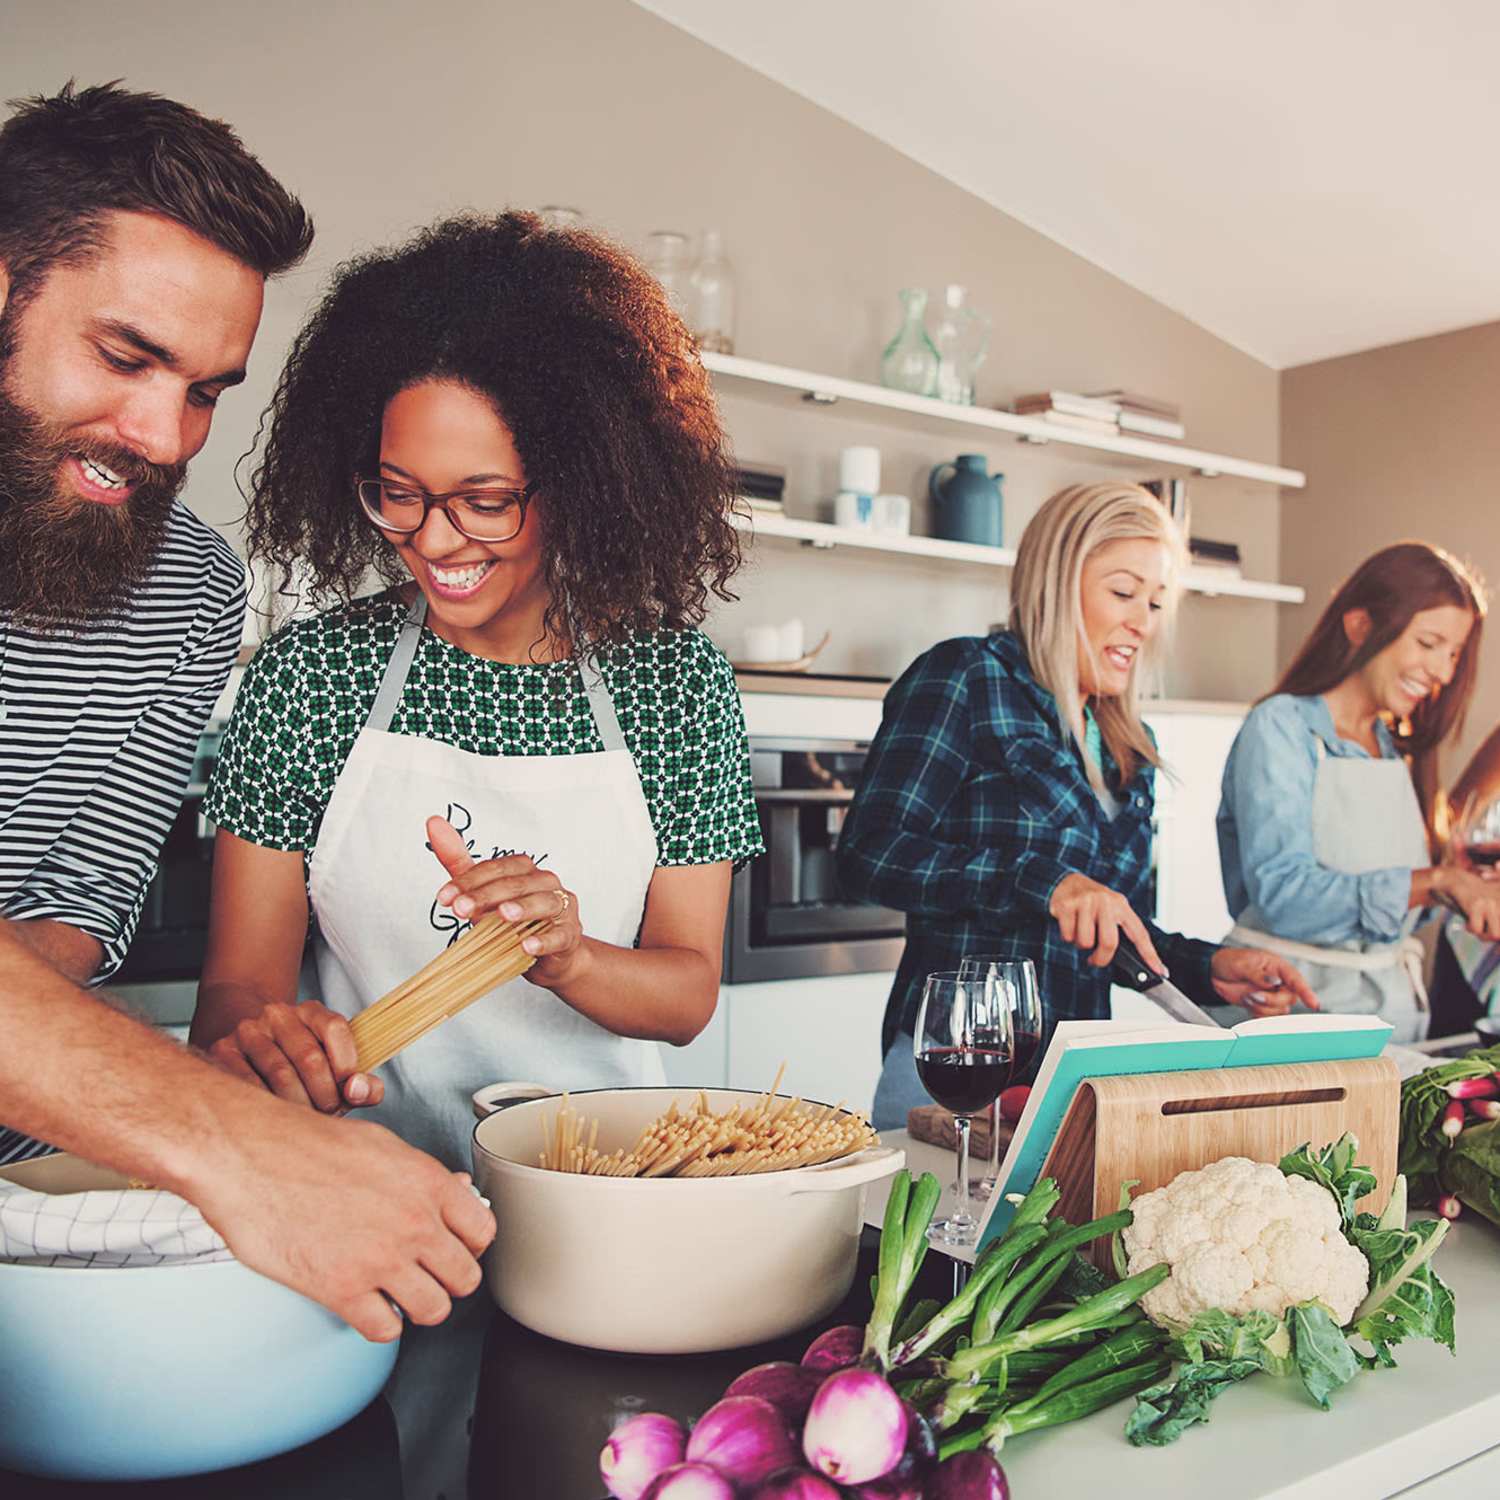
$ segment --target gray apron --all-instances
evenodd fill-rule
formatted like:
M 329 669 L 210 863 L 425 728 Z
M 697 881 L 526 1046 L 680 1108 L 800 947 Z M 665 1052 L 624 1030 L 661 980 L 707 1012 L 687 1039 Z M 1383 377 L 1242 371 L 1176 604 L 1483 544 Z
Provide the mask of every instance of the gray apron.
M 1323 738 L 1316 737 L 1317 767 L 1312 812 L 1314 853 L 1320 864 L 1356 876 L 1391 867 L 1424 868 L 1431 864 L 1426 831 L 1409 771 L 1402 759 L 1329 756 Z M 1263 948 L 1285 957 L 1301 970 L 1327 1013 L 1376 1015 L 1394 1025 L 1393 1042 L 1419 1041 L 1426 1035 L 1428 1004 L 1422 977 L 1422 947 L 1411 934 L 1421 912 L 1410 910 L 1397 941 L 1375 945 L 1353 941 L 1328 947 L 1283 939 L 1266 930 L 1258 910 L 1249 907 L 1225 940 L 1227 945 Z M 1246 1018 L 1240 1007 L 1228 1007 L 1234 1021 Z

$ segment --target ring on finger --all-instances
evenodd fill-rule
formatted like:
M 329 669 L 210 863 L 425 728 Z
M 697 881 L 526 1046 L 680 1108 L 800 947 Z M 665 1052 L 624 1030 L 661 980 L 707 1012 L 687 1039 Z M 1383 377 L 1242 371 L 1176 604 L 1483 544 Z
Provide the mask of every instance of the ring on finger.
M 572 898 L 568 891 L 559 889 L 557 893 L 560 903 L 555 920 L 560 919 L 568 913 L 572 904 Z

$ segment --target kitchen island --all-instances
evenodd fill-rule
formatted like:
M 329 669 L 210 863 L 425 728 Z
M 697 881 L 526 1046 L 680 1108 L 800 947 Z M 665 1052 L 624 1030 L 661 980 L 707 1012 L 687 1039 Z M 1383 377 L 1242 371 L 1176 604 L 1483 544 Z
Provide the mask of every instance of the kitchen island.
M 815 1329 L 760 1348 L 693 1358 L 637 1358 L 593 1353 L 543 1339 L 494 1311 L 481 1291 L 442 1329 L 412 1329 L 389 1394 L 344 1428 L 293 1454 L 227 1473 L 147 1485 L 63 1486 L 0 1473 L 4 1500 L 184 1500 L 273 1496 L 278 1500 L 461 1500 L 598 1500 L 597 1453 L 616 1420 L 642 1410 L 663 1410 L 686 1420 L 706 1409 L 736 1374 L 761 1360 L 799 1356 Z M 1002 1455 L 1015 1500 L 1064 1500 L 1103 1492 L 1118 1500 L 1211 1496 L 1216 1500 L 1367 1500 L 1401 1494 L 1420 1500 L 1500 1494 L 1500 1231 L 1468 1216 L 1453 1229 L 1437 1263 L 1458 1297 L 1458 1357 L 1429 1344 L 1403 1345 L 1400 1370 L 1364 1374 L 1336 1396 L 1332 1413 L 1317 1412 L 1295 1382 L 1258 1377 L 1224 1394 L 1211 1420 L 1166 1449 L 1132 1449 L 1121 1434 L 1128 1405 L 1121 1403 L 1084 1421 L 1018 1438 Z M 865 1319 L 876 1236 L 867 1232 L 854 1291 L 828 1324 Z M 923 1295 L 946 1296 L 952 1291 L 956 1265 L 935 1252 L 923 1266 Z M 951 1176 L 952 1154 L 888 1135 L 908 1149 L 911 1167 Z M 877 1218 L 883 1193 L 870 1194 L 866 1217 Z M 191 1412 L 184 1421 L 213 1421 L 213 1412 Z

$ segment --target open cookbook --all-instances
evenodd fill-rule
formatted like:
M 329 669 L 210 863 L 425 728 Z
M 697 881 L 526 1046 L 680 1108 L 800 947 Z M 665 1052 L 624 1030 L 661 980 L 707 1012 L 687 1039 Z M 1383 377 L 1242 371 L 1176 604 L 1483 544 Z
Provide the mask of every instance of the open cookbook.
M 978 1249 L 1004 1232 L 1015 1211 L 1008 1197 L 1028 1191 L 1036 1182 L 1079 1086 L 1089 1079 L 1142 1074 L 1330 1061 L 1375 1057 L 1383 1051 L 1393 1027 L 1373 1015 L 1302 1015 L 1249 1019 L 1231 1028 L 1213 1028 L 1173 1021 L 1129 1020 L 1064 1021 L 1057 1024 L 999 1172 L 997 1188 L 988 1201 Z

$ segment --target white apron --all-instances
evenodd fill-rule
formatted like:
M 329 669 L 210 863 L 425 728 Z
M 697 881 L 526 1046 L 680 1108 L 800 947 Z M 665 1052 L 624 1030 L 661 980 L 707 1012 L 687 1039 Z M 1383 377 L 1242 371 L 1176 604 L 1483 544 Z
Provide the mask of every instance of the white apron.
M 425 738 L 388 732 L 426 617 L 426 599 L 417 592 L 369 716 L 334 787 L 310 865 L 308 894 L 319 925 L 315 953 L 321 997 L 327 1006 L 350 1018 L 418 970 L 470 926 L 433 899 L 447 877 L 426 841 L 426 818 L 444 814 L 465 838 L 476 861 L 523 851 L 575 893 L 587 936 L 628 948 L 637 938 L 657 857 L 656 837 L 635 765 L 623 739 L 609 694 L 592 663 L 581 667 L 603 751 L 559 756 L 490 756 L 468 752 Z M 379 1107 L 361 1112 L 457 1170 L 470 1170 L 471 1093 L 499 1079 L 531 1079 L 560 1089 L 661 1085 L 665 1080 L 657 1043 L 614 1035 L 524 977 L 503 984 L 384 1065 L 385 1099 Z
M 1402 759 L 1329 756 L 1323 738 L 1316 737 L 1317 767 L 1312 811 L 1314 855 L 1323 866 L 1355 876 L 1390 867 L 1425 868 L 1431 863 L 1426 831 L 1408 769 Z M 1263 948 L 1288 958 L 1303 972 L 1326 1013 L 1375 1014 L 1394 1025 L 1393 1042 L 1419 1041 L 1426 1035 L 1428 1003 L 1422 976 L 1422 947 L 1410 932 L 1421 913 L 1413 909 L 1403 923 L 1402 936 L 1392 943 L 1321 946 L 1285 940 L 1263 930 L 1257 910 L 1251 906 L 1225 940 L 1227 944 Z

